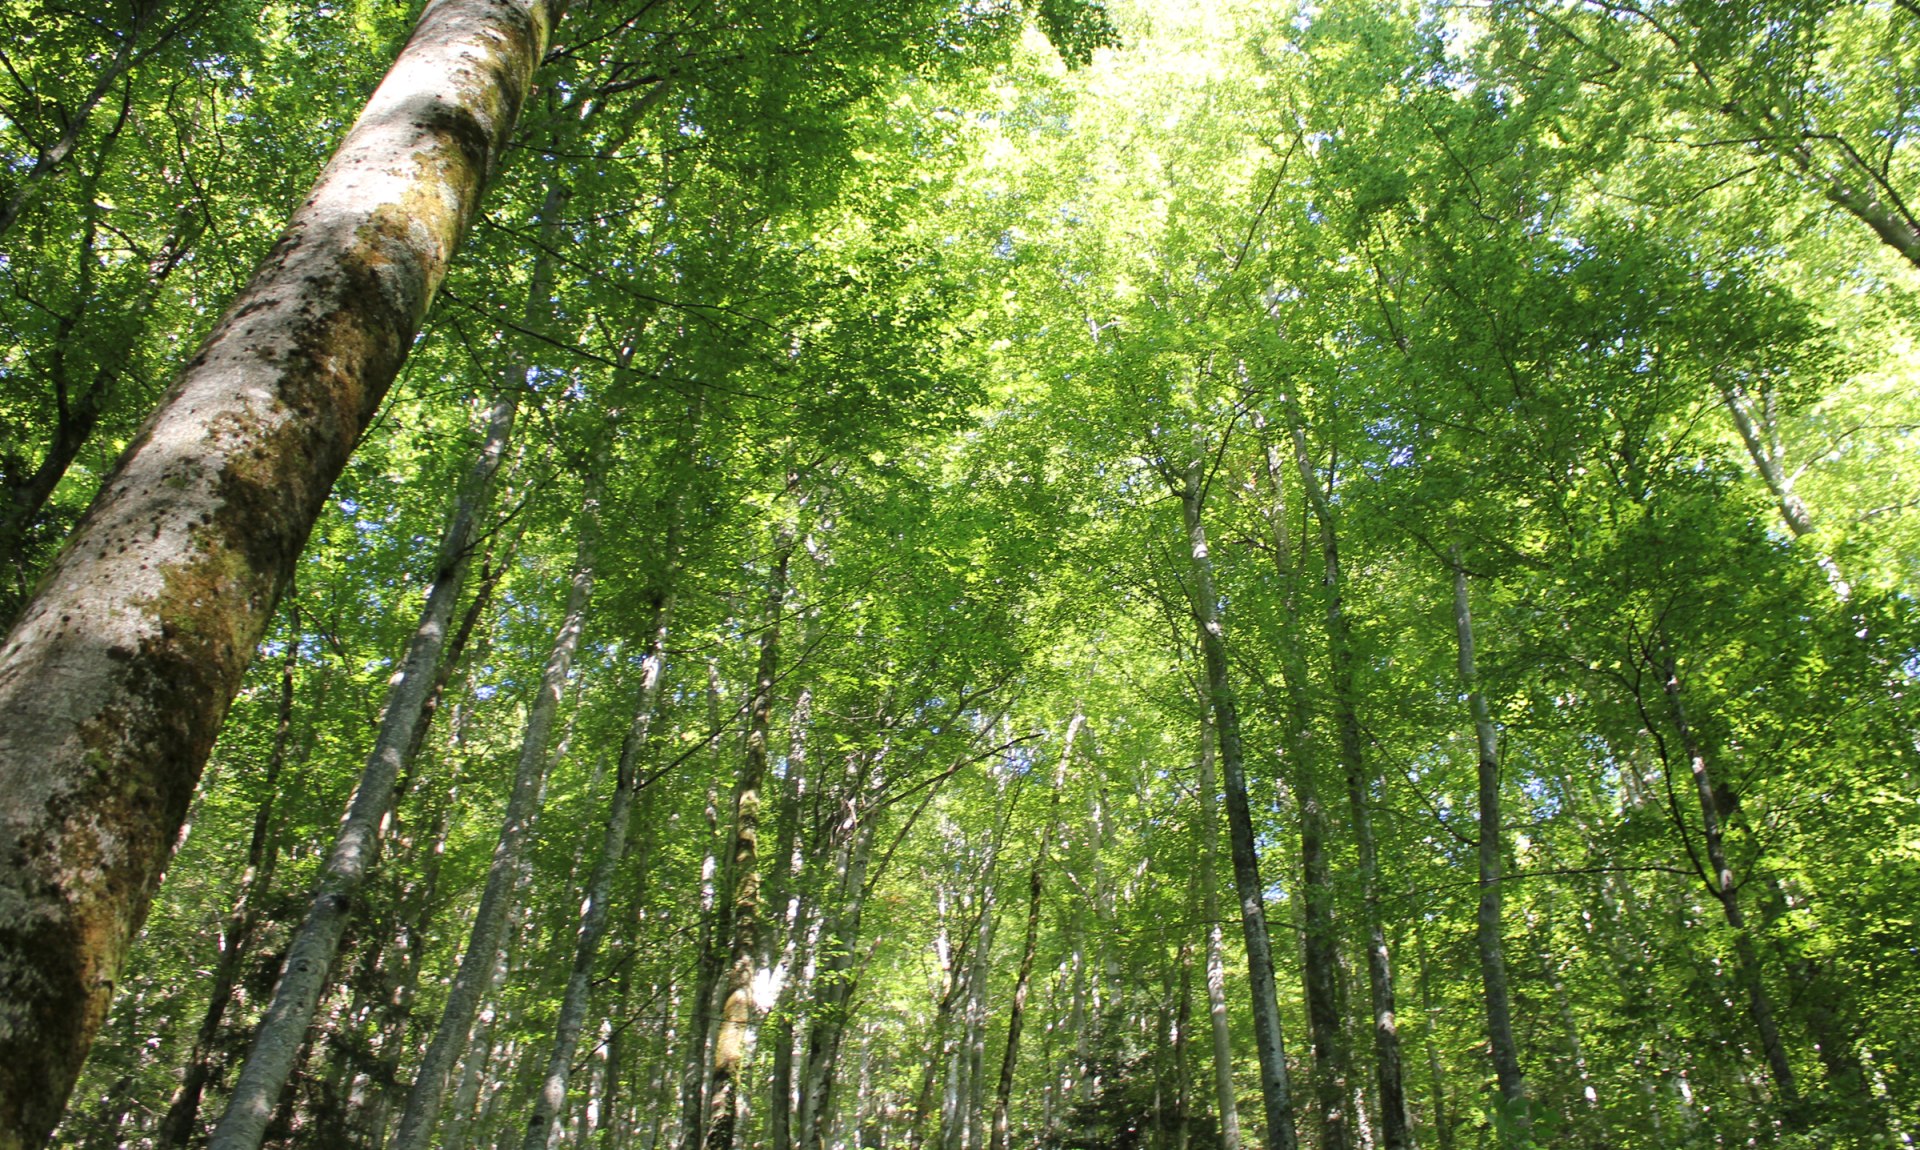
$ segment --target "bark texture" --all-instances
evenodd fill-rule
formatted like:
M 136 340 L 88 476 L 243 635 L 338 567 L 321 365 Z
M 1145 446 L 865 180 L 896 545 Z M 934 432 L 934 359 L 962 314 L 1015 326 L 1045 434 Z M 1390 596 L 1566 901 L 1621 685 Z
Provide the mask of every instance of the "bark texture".
M 63 1108 L 181 824 L 206 756 L 330 486 L 401 366 L 509 136 L 561 5 L 555 0 L 441 0 L 424 11 L 413 36 L 268 258 L 135 438 L 0 651 L 0 1150 L 43 1145 Z
M 1355 841 L 1367 941 L 1367 965 L 1381 1125 L 1381 1144 L 1388 1150 L 1409 1150 L 1414 1141 L 1404 1082 L 1404 1062 L 1398 1027 L 1396 998 L 1379 889 L 1379 870 L 1369 791 L 1375 781 L 1366 764 L 1365 739 L 1359 721 L 1350 627 L 1344 608 L 1336 516 L 1330 498 L 1320 482 L 1307 445 L 1304 420 L 1296 407 L 1289 405 L 1288 417 L 1299 472 L 1319 529 L 1324 562 L 1324 593 L 1332 689 L 1340 758 L 1345 773 L 1351 823 Z
M 1216 861 L 1219 832 L 1216 795 L 1215 742 L 1210 714 L 1203 718 L 1198 785 L 1202 812 L 1199 830 L 1201 839 L 1200 874 L 1207 928 L 1206 957 L 1206 977 L 1212 1048 L 1213 1076 L 1219 1122 L 1221 1150 L 1241 1150 L 1241 1130 L 1237 1110 L 1229 1013 L 1225 992 L 1224 944 Z
M 1346 1001 L 1331 866 L 1328 854 L 1328 823 L 1320 788 L 1320 753 L 1314 737 L 1300 606 L 1300 567 L 1287 521 L 1281 452 L 1269 438 L 1265 421 L 1256 413 L 1254 423 L 1261 440 L 1270 496 L 1266 509 L 1277 575 L 1280 581 L 1284 632 L 1280 638 L 1281 674 L 1286 708 L 1285 747 L 1292 769 L 1292 784 L 1298 809 L 1304 911 L 1303 982 L 1315 1067 L 1315 1099 L 1320 1121 L 1322 1150 L 1349 1150 L 1353 1140 L 1351 1052 L 1345 1029 Z

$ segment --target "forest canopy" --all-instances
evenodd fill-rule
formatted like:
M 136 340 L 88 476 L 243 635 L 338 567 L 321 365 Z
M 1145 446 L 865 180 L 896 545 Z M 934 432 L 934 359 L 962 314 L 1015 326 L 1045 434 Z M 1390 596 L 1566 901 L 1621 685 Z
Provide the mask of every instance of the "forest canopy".
M 1905 0 L 427 0 L 97 0 L 0 3 L 0 743 L 0 1147 L 699 1150 L 1291 1150 L 1912 1146 L 1920 1120 L 1920 386 L 1920 6 Z

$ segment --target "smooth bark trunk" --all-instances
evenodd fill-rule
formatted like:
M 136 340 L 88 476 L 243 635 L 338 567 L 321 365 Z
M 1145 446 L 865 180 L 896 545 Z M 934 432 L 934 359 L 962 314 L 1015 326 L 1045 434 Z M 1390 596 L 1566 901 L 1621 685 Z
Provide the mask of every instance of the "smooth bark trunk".
M 1221 1150 L 1240 1150 L 1241 1134 L 1234 1077 L 1230 1019 L 1225 991 L 1223 921 L 1218 890 L 1217 849 L 1219 834 L 1215 737 L 1210 709 L 1203 714 L 1198 780 L 1201 814 L 1198 830 L 1200 838 L 1200 877 L 1207 930 L 1206 953 L 1206 978 L 1212 1046 L 1213 1078 L 1219 1122 Z
M 440 0 L 423 11 L 413 36 L 269 256 L 124 454 L 0 650 L 0 923 L 0 1150 L 42 1146 L 58 1119 L 169 855 L 206 757 L 329 489 L 401 366 L 506 143 L 562 5 L 556 0 Z
M 587 1015 L 594 962 L 608 925 L 614 872 L 626 856 L 626 840 L 634 796 L 639 785 L 640 757 L 647 747 L 658 700 L 673 594 L 671 572 L 654 600 L 648 652 L 644 660 L 640 696 L 622 746 L 601 849 L 588 883 L 571 971 L 556 1023 L 552 1050 L 540 1092 L 527 1127 L 521 1150 L 545 1150 L 564 1111 L 574 1057 Z M 675 525 L 669 524 L 667 548 L 670 555 L 677 547 Z
M 1303 487 L 1318 524 L 1324 560 L 1324 589 L 1333 697 L 1340 756 L 1345 773 L 1350 815 L 1356 848 L 1367 943 L 1367 964 L 1381 1121 L 1380 1140 L 1387 1150 L 1410 1150 L 1414 1143 L 1404 1083 L 1404 1068 L 1389 950 L 1379 895 L 1380 877 L 1369 792 L 1375 780 L 1367 769 L 1364 736 L 1359 723 L 1350 629 L 1344 608 L 1336 517 L 1326 492 L 1322 487 L 1307 445 L 1304 422 L 1296 407 L 1289 403 L 1288 419 Z
M 563 702 L 572 661 L 579 645 L 593 589 L 601 487 L 598 473 L 589 475 L 575 531 L 578 537 L 577 552 L 562 617 L 530 707 L 511 790 L 468 940 L 433 1038 L 421 1060 L 394 1141 L 395 1150 L 425 1150 L 440 1112 L 451 1070 L 470 1042 L 474 1019 L 492 974 L 493 964 L 513 903 L 523 855 L 549 767 L 553 725 Z
M 1322 1150 L 1349 1150 L 1353 1140 L 1351 1055 L 1345 1027 L 1346 1008 L 1332 870 L 1329 858 L 1327 817 L 1320 791 L 1320 756 L 1313 728 L 1300 601 L 1300 568 L 1287 520 L 1281 451 L 1271 440 L 1263 417 L 1254 415 L 1270 491 L 1266 514 L 1281 591 L 1283 633 L 1279 638 L 1281 673 L 1286 710 L 1284 745 L 1293 770 L 1291 780 L 1298 809 L 1304 914 L 1303 949 L 1303 986 L 1315 1064 L 1315 1098 L 1320 1120 Z
M 1453 601 L 1458 647 L 1458 671 L 1475 731 L 1478 796 L 1478 904 L 1476 920 L 1476 940 L 1491 1058 L 1508 1125 L 1502 1127 L 1503 1142 L 1522 1144 L 1529 1140 L 1530 1120 L 1525 1083 L 1512 1026 L 1510 1000 L 1502 936 L 1502 875 L 1504 843 L 1497 740 L 1486 697 L 1479 685 L 1467 574 L 1456 546 L 1451 553 Z
M 1264 896 L 1245 777 L 1237 707 L 1230 683 L 1228 659 L 1201 510 L 1203 486 L 1199 451 L 1172 484 L 1180 500 L 1189 546 L 1190 572 L 1194 583 L 1193 604 L 1207 676 L 1208 701 L 1213 717 L 1224 780 L 1231 848 L 1246 951 L 1265 1116 L 1267 1150 L 1293 1150 L 1298 1145 L 1278 1006 Z
M 436 576 L 400 668 L 390 682 L 378 733 L 315 887 L 308 912 L 291 941 L 274 994 L 210 1144 L 210 1150 L 254 1150 L 265 1137 L 277 1100 L 291 1075 L 329 977 L 357 895 L 377 859 L 398 780 L 419 737 L 446 648 L 447 631 L 461 590 L 485 497 L 503 460 L 517 401 L 504 393 L 493 403 L 480 451 L 469 471 L 441 543 Z

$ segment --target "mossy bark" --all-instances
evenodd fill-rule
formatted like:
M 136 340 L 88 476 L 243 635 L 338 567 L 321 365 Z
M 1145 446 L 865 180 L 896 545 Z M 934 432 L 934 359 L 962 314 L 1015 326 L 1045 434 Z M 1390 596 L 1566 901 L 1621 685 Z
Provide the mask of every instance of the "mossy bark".
M 554 0 L 441 0 L 426 9 L 409 43 L 266 260 L 131 444 L 0 650 L 0 1150 L 42 1146 L 60 1115 L 176 838 L 205 759 L 329 489 L 401 366 L 506 143 L 561 5 Z

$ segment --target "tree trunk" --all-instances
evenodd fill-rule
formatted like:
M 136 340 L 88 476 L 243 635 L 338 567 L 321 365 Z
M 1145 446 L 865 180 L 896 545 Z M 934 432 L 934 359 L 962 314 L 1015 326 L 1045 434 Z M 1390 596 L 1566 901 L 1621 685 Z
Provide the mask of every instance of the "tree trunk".
M 1055 771 L 1048 826 L 1039 846 L 1029 877 L 1029 905 L 1022 956 L 1009 1009 L 1008 1033 L 999 1075 L 991 1126 L 989 1150 L 1007 1150 L 1009 1142 L 1009 1111 L 1025 1009 L 1038 942 L 1045 873 L 1060 831 L 1060 804 L 1076 735 L 1085 719 L 1077 708 L 1066 730 L 1060 759 Z
M 1454 611 L 1458 643 L 1458 674 L 1464 687 L 1475 732 L 1477 753 L 1479 898 L 1476 925 L 1476 936 L 1491 1057 L 1507 1123 L 1501 1126 L 1502 1142 L 1519 1145 L 1529 1141 L 1530 1119 L 1527 1095 L 1513 1030 L 1502 938 L 1502 869 L 1504 844 L 1496 735 L 1486 697 L 1479 687 L 1467 575 L 1456 546 L 1451 553 Z
M 1734 938 L 1738 978 L 1747 994 L 1749 1014 L 1761 1039 L 1763 1051 L 1783 1107 L 1791 1119 L 1800 1102 L 1796 1076 L 1786 1052 L 1770 997 L 1765 986 L 1759 956 L 1738 897 L 1739 888 L 1728 861 L 1721 818 L 1721 797 L 1717 792 L 1705 754 L 1687 715 L 1676 661 L 1670 655 L 1662 669 L 1663 686 L 1669 702 L 1672 721 L 1688 760 L 1702 814 L 1702 831 L 1712 872 L 1706 885 L 1719 903 Z
M 213 1150 L 253 1150 L 264 1138 L 278 1097 L 288 1081 L 325 988 L 357 894 L 376 861 L 397 781 L 419 739 L 446 646 L 447 633 L 465 576 L 480 510 L 505 453 L 518 400 L 505 392 L 493 403 L 481 449 L 469 472 L 441 542 L 436 575 L 404 659 L 389 687 L 377 737 L 316 885 L 308 913 L 292 939 L 272 999 L 209 1147 Z
M 1281 452 L 1269 437 L 1264 419 L 1257 412 L 1254 417 L 1270 491 L 1266 515 L 1273 544 L 1276 573 L 1280 581 L 1283 631 L 1279 641 L 1286 710 L 1285 741 L 1299 817 L 1304 916 L 1303 985 L 1315 1062 L 1315 1096 L 1320 1118 L 1322 1150 L 1348 1150 L 1352 1144 L 1351 1106 L 1353 1089 L 1351 1059 L 1346 1030 L 1345 984 L 1342 975 L 1332 872 L 1327 852 L 1327 818 L 1319 790 L 1320 757 L 1313 729 L 1303 627 L 1300 616 L 1300 570 L 1287 520 Z
M 1358 858 L 1367 941 L 1367 969 L 1373 1020 L 1382 1140 L 1387 1150 L 1410 1150 L 1414 1144 L 1404 1084 L 1404 1071 L 1389 950 L 1379 896 L 1379 870 L 1369 791 L 1373 781 L 1366 766 L 1363 734 L 1359 723 L 1349 623 L 1344 612 L 1336 520 L 1329 498 L 1321 486 L 1307 446 L 1304 422 L 1295 405 L 1288 403 L 1288 417 L 1298 465 L 1309 504 L 1318 522 L 1325 567 L 1324 588 L 1335 716 Z
M 705 808 L 709 846 L 702 866 L 701 913 L 696 976 L 690 1002 L 691 1009 L 680 1094 L 681 1106 L 678 1150 L 696 1150 L 700 1146 L 705 1110 L 705 1090 L 712 1017 L 710 1007 L 720 972 L 719 934 L 724 933 L 725 912 L 717 898 L 720 858 L 719 797 L 710 783 Z M 717 730 L 720 723 L 720 677 L 716 662 L 708 660 L 708 698 L 709 728 Z
M 395 1150 L 424 1150 L 442 1108 L 449 1073 L 470 1042 L 474 1018 L 491 977 L 495 955 L 513 903 L 523 855 L 549 767 L 553 724 L 565 694 L 569 671 L 580 640 L 593 589 L 601 483 L 597 472 L 587 477 L 580 518 L 576 521 L 577 553 L 562 618 L 530 706 L 512 787 L 469 937 L 432 1040 L 422 1058 L 394 1142 Z
M 155 1133 L 155 1147 L 166 1150 L 185 1146 L 197 1128 L 200 1103 L 215 1070 L 215 1045 L 259 925 L 260 903 L 270 889 L 279 846 L 273 827 L 279 775 L 285 762 L 291 728 L 300 635 L 298 608 L 290 612 L 289 639 L 283 664 L 276 733 L 261 783 L 262 798 L 257 807 L 239 892 L 222 932 L 219 957 L 212 975 L 208 1001 L 183 1077 Z
M 1198 786 L 1202 814 L 1198 829 L 1201 840 L 1200 871 L 1207 932 L 1206 957 L 1206 980 L 1211 1030 L 1215 1095 L 1219 1118 L 1221 1150 L 1240 1150 L 1241 1134 L 1236 1101 L 1230 1023 L 1224 985 L 1223 930 L 1216 865 L 1219 828 L 1217 812 L 1214 727 L 1210 710 L 1203 711 Z
M 1202 484 L 1200 452 L 1194 451 L 1179 481 L 1172 484 L 1181 504 L 1189 544 L 1190 570 L 1194 582 L 1193 603 L 1206 670 L 1208 694 L 1223 769 L 1230 839 L 1248 966 L 1266 1123 L 1266 1150 L 1295 1150 L 1297 1141 L 1277 998 L 1255 836 L 1246 785 L 1236 703 L 1230 686 L 1224 630 L 1218 615 L 1218 600 L 1201 512 Z
M 727 990 L 714 1042 L 707 1101 L 708 1118 L 704 1144 L 707 1150 L 733 1150 L 738 1114 L 740 1079 L 754 1009 L 753 986 L 759 929 L 760 877 L 759 847 L 760 793 L 768 759 L 768 740 L 779 659 L 779 637 L 787 590 L 788 569 L 794 547 L 792 529 L 781 527 L 761 642 L 746 747 L 736 793 L 731 884 L 732 924 Z
M 329 489 L 400 367 L 507 140 L 561 7 L 557 0 L 440 0 L 426 8 L 411 39 L 266 261 L 123 456 L 0 651 L 0 859 L 0 1075 L 0 1150 L 42 1146 L 61 1113 L 185 815 L 199 772 Z
M 824 959 L 813 982 L 814 996 L 795 1132 L 797 1150 L 824 1150 L 834 1117 L 832 1090 L 856 981 L 856 950 L 867 891 L 866 874 L 879 811 L 861 809 L 856 793 L 847 795 L 839 889 L 841 903 L 816 954 Z
M 622 747 L 601 850 L 588 883 L 573 964 L 556 1023 L 553 1047 L 541 1090 L 523 1140 L 523 1150 L 545 1150 L 564 1109 L 573 1060 L 586 1019 L 594 961 L 609 921 L 608 910 L 615 870 L 625 858 L 627 834 L 642 752 L 646 749 L 658 700 L 673 594 L 672 558 L 663 586 L 655 592 L 649 649 L 643 664 L 640 697 Z M 668 523 L 666 549 L 670 558 L 677 548 L 677 523 Z

